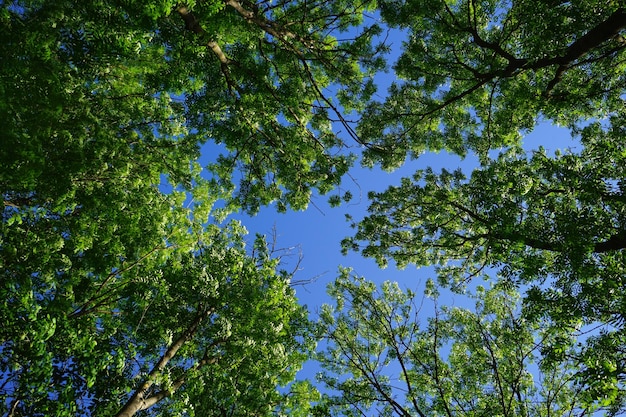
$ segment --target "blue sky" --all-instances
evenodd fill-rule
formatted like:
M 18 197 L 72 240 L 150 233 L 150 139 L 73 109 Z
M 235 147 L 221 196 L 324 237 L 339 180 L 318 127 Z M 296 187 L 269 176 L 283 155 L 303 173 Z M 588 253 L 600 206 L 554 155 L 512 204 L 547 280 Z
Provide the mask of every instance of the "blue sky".
M 458 157 L 444 153 L 428 153 L 416 160 L 409 161 L 401 168 L 391 173 L 376 169 L 366 169 L 356 165 L 350 173 L 351 178 L 344 179 L 345 188 L 351 190 L 354 195 L 353 200 L 336 208 L 331 208 L 327 203 L 328 196 L 315 196 L 307 210 L 298 212 L 277 213 L 273 207 L 265 207 L 254 217 L 243 215 L 236 216 L 246 227 L 253 237 L 255 233 L 265 234 L 270 239 L 275 230 L 277 248 L 291 248 L 291 257 L 285 257 L 287 266 L 293 266 L 301 253 L 300 268 L 293 279 L 297 281 L 315 279 L 310 284 L 296 287 L 298 298 L 314 313 L 316 308 L 329 300 L 325 293 L 326 286 L 336 278 L 339 265 L 354 268 L 354 273 L 375 281 L 396 280 L 405 288 L 411 288 L 421 294 L 426 279 L 433 277 L 432 270 L 409 267 L 404 270 L 398 270 L 392 264 L 384 270 L 379 269 L 373 260 L 363 258 L 360 254 L 353 252 L 344 257 L 340 252 L 340 243 L 343 238 L 352 235 L 353 231 L 346 220 L 345 214 L 349 214 L 356 220 L 363 218 L 367 213 L 368 202 L 367 191 L 381 191 L 392 185 L 399 184 L 400 178 L 412 175 L 415 171 L 430 166 L 437 172 L 443 168 L 450 170 L 460 168 L 469 173 L 478 165 L 476 159 L 471 156 L 463 160 Z M 575 148 L 576 142 L 572 140 L 567 130 L 546 124 L 540 124 L 524 141 L 524 147 L 530 150 L 543 146 L 549 151 L 571 147 Z M 455 300 L 440 300 L 452 304 Z
M 300 302 L 307 305 L 312 313 L 329 299 L 326 295 L 326 286 L 335 279 L 339 266 L 354 268 L 355 274 L 380 283 L 386 280 L 397 280 L 403 288 L 411 288 L 420 294 L 427 279 L 434 277 L 432 269 L 408 267 L 404 270 L 398 270 L 392 265 L 381 271 L 373 260 L 363 258 L 360 254 L 353 252 L 344 257 L 340 250 L 340 241 L 354 233 L 344 215 L 350 214 L 356 222 L 367 214 L 368 191 L 382 191 L 392 185 L 399 184 L 402 177 L 412 176 L 416 170 L 431 167 L 437 172 L 444 168 L 450 170 L 461 168 L 468 174 L 478 166 L 478 160 L 470 155 L 464 159 L 443 152 L 439 153 L 426 153 L 416 160 L 409 160 L 400 168 L 391 173 L 376 169 L 364 169 L 357 163 L 343 181 L 341 190 L 325 196 L 314 196 L 307 211 L 279 213 L 272 207 L 263 207 L 256 216 L 239 215 L 234 217 L 240 220 L 251 234 L 251 240 L 257 232 L 270 238 L 275 231 L 279 248 L 292 248 L 292 257 L 284 259 L 291 265 L 302 255 L 299 272 L 294 277 L 295 281 L 314 280 L 310 284 L 296 287 Z M 535 130 L 524 138 L 524 147 L 529 150 L 543 146 L 549 153 L 559 149 L 576 146 L 567 129 L 544 123 L 538 125 Z M 385 98 L 388 88 L 396 79 L 392 68 L 402 51 L 406 33 L 397 29 L 389 29 L 379 40 L 384 40 L 390 49 L 386 57 L 389 63 L 388 72 L 377 74 L 374 78 L 378 88 L 375 98 L 381 101 Z M 327 203 L 329 195 L 341 194 L 350 189 L 354 199 L 336 208 L 330 207 Z M 357 146 L 347 134 L 343 138 L 349 146 Z M 337 134 L 341 135 L 342 126 L 336 125 Z M 371 20 L 379 20 L 377 15 L 366 17 Z M 450 299 L 448 303 L 453 304 L 454 300 Z
M 294 277 L 294 281 L 313 280 L 308 284 L 295 286 L 300 303 L 307 305 L 311 318 L 315 319 L 321 306 L 332 301 L 326 293 L 326 288 L 338 275 L 339 266 L 353 268 L 353 273 L 379 284 L 387 280 L 397 281 L 402 289 L 412 289 L 419 301 L 423 293 L 426 281 L 430 278 L 436 278 L 432 268 L 417 268 L 410 266 L 403 270 L 398 270 L 391 261 L 388 268 L 381 270 L 372 259 L 367 259 L 354 251 L 343 257 L 340 250 L 340 242 L 345 237 L 350 236 L 353 232 L 345 218 L 347 212 L 357 221 L 366 216 L 368 204 L 367 191 L 381 191 L 394 184 L 399 184 L 400 178 L 412 175 L 416 170 L 431 166 L 436 172 L 444 168 L 451 170 L 461 168 L 469 174 L 478 164 L 476 158 L 469 157 L 463 160 L 458 157 L 444 153 L 428 153 L 416 160 L 409 161 L 399 169 L 391 173 L 376 169 L 366 169 L 355 165 L 349 175 L 355 180 L 345 179 L 345 187 L 350 189 L 354 195 L 353 201 L 332 209 L 327 203 L 328 196 L 317 196 L 306 211 L 279 213 L 272 207 L 265 207 L 254 217 L 243 215 L 236 216 L 247 228 L 253 238 L 255 233 L 266 235 L 270 240 L 275 232 L 277 248 L 291 248 L 291 257 L 285 257 L 287 269 L 295 264 L 301 255 L 299 269 Z M 546 124 L 540 124 L 524 141 L 524 147 L 530 150 L 543 146 L 550 152 L 560 149 L 575 148 L 576 144 L 567 130 Z M 473 310 L 475 301 L 446 290 L 440 290 L 439 305 L 466 307 Z M 298 375 L 299 379 L 314 379 L 320 367 L 316 362 L 307 362 Z M 433 303 L 426 301 L 420 311 L 424 318 L 435 311 Z M 473 284 L 486 284 L 480 281 Z
M 300 302 L 307 306 L 313 320 L 321 305 L 332 302 L 325 292 L 327 287 L 337 276 L 339 266 L 352 268 L 354 274 L 362 276 L 379 284 L 387 280 L 397 281 L 402 289 L 412 289 L 420 298 L 428 278 L 436 278 L 433 269 L 409 267 L 399 271 L 392 262 L 388 268 L 381 270 L 372 259 L 367 259 L 354 251 L 345 256 L 341 254 L 340 241 L 354 233 L 344 215 L 350 214 L 355 221 L 362 219 L 367 213 L 369 191 L 382 191 L 392 185 L 399 184 L 402 177 L 411 176 L 416 170 L 431 167 L 436 171 L 443 169 L 453 170 L 460 168 L 468 174 L 478 166 L 477 158 L 470 156 L 464 159 L 443 152 L 426 154 L 415 160 L 409 160 L 402 167 L 391 173 L 376 169 L 361 168 L 357 163 L 343 181 L 342 190 L 323 196 L 314 196 L 308 210 L 297 212 L 278 213 L 273 206 L 263 207 L 258 214 L 252 217 L 244 214 L 234 215 L 250 232 L 249 241 L 252 242 L 256 233 L 265 235 L 269 241 L 275 236 L 276 248 L 288 248 L 289 254 L 284 257 L 286 270 L 290 270 L 298 263 L 299 268 L 294 277 L 294 282 L 311 281 L 305 285 L 295 286 Z M 576 148 L 577 143 L 572 140 L 568 130 L 544 123 L 524 138 L 524 147 L 529 150 L 542 146 L 550 152 L 570 147 Z M 474 301 L 470 301 L 465 297 L 442 290 L 439 305 L 473 307 Z M 390 32 L 388 40 L 392 49 L 388 59 L 394 63 L 402 48 L 402 32 Z M 383 100 L 388 87 L 395 79 L 392 71 L 375 77 L 379 89 L 377 99 Z M 329 195 L 341 194 L 350 189 L 354 199 L 336 208 L 330 207 L 327 202 Z M 308 363 L 300 374 L 299 378 L 313 378 L 318 369 L 316 363 Z M 433 311 L 432 303 L 425 303 L 422 313 L 427 314 Z M 343 138 L 349 145 L 357 146 L 348 136 Z

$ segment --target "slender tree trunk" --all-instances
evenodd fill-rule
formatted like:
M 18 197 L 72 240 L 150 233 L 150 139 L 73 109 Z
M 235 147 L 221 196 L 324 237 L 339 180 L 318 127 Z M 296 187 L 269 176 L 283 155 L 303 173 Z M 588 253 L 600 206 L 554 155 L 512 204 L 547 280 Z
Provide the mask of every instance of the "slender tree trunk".
M 116 415 L 116 417 L 133 417 L 138 411 L 146 409 L 156 404 L 160 400 L 169 396 L 174 390 L 165 390 L 160 392 L 154 396 L 148 396 L 148 391 L 154 383 L 154 381 L 160 374 L 177 352 L 196 332 L 199 326 L 211 311 L 200 311 L 186 330 L 180 335 L 178 339 L 171 344 L 148 375 L 144 383 L 138 388 L 135 391 L 128 401 Z

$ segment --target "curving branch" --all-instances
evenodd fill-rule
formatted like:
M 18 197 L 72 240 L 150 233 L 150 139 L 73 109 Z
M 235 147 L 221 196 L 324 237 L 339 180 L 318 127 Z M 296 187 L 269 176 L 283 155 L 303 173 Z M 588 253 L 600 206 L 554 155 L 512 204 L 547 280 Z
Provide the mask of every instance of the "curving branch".
M 552 66 L 556 66 L 555 74 L 548 83 L 544 92 L 546 97 L 550 97 L 552 91 L 561 80 L 567 70 L 574 66 L 576 62 L 611 39 L 616 40 L 619 45 L 612 50 L 615 52 L 626 48 L 626 41 L 619 33 L 626 28 L 626 8 L 620 7 L 608 17 L 569 45 L 560 55 L 536 59 L 528 58 L 519 58 L 503 48 L 499 43 L 487 41 L 481 37 L 476 26 L 469 23 L 472 19 L 468 17 L 468 25 L 461 23 L 449 6 L 445 4 L 446 11 L 451 21 L 450 25 L 461 31 L 471 35 L 473 43 L 481 48 L 490 51 L 496 56 L 504 59 L 507 63 L 505 67 L 482 73 L 473 68 L 468 69 L 477 80 L 472 86 L 459 93 L 446 98 L 438 104 L 416 115 L 423 119 L 462 99 L 486 84 L 505 78 L 511 78 L 523 71 L 530 70 L 539 70 Z M 456 59 L 458 64 L 467 69 L 468 64 L 461 62 L 457 55 Z M 412 130 L 416 126 L 409 126 L 408 130 Z

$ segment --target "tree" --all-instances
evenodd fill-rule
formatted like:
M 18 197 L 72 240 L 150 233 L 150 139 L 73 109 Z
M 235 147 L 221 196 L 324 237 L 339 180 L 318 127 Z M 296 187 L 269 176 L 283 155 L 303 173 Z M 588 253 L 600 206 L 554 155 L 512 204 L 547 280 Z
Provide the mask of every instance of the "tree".
M 623 291 L 625 233 L 622 158 L 625 120 L 623 107 L 626 12 L 620 2 L 433 1 L 380 2 L 381 14 L 387 23 L 409 30 L 406 46 L 395 68 L 401 80 L 392 86 L 384 103 L 371 103 L 358 129 L 363 139 L 373 144 L 363 159 L 368 166 L 378 162 L 390 169 L 427 150 L 445 150 L 463 156 L 475 152 L 482 164 L 469 178 L 461 172 L 423 170 L 382 193 L 371 194 L 370 215 L 356 225 L 355 237 L 344 240 L 344 250 L 361 250 L 384 266 L 391 258 L 401 267 L 411 264 L 437 266 L 440 283 L 455 288 L 477 276 L 488 276 L 525 290 L 526 315 L 549 318 L 551 325 L 564 331 L 581 326 L 599 326 L 603 329 L 583 341 L 583 348 L 576 353 L 580 373 L 596 397 L 613 398 L 623 391 L 626 372 L 623 349 L 625 305 Z M 572 151 L 551 155 L 543 149 L 531 152 L 521 147 L 521 136 L 543 121 L 568 126 L 583 146 L 579 154 Z M 501 155 L 493 159 L 493 149 L 501 149 Z
M 478 276 L 497 276 L 497 280 L 528 289 L 525 300 L 528 314 L 549 317 L 554 325 L 564 329 L 585 325 L 608 325 L 603 331 L 586 341 L 586 350 L 581 353 L 581 367 L 591 385 L 603 384 L 610 391 L 622 390 L 626 375 L 623 347 L 626 319 L 626 299 L 624 294 L 626 209 L 624 191 L 624 116 L 620 114 L 610 119 L 610 123 L 592 122 L 579 132 L 582 149 L 580 153 L 568 152 L 551 156 L 543 149 L 529 153 L 511 150 L 473 172 L 468 179 L 461 171 L 435 173 L 431 170 L 419 171 L 413 179 L 405 178 L 399 186 L 371 195 L 370 215 L 356 225 L 356 237 L 344 240 L 344 250 L 361 248 L 364 255 L 374 257 L 382 267 L 392 258 L 401 268 L 411 263 L 419 266 L 436 265 L 440 282 L 449 287 L 456 287 Z
M 343 271 L 341 277 L 328 288 L 336 305 L 324 305 L 317 328 L 328 344 L 318 358 L 324 368 L 321 379 L 329 391 L 319 408 L 334 415 L 356 416 L 379 415 L 394 416 L 498 416 L 603 415 L 617 415 L 625 409 L 622 403 L 609 407 L 594 402 L 576 378 L 576 367 L 568 361 L 558 363 L 542 362 L 542 351 L 555 342 L 569 350 L 572 346 L 572 337 L 566 332 L 555 332 L 543 327 L 540 320 L 528 320 L 520 314 L 520 299 L 515 290 L 496 287 L 487 290 L 479 287 L 471 298 L 475 303 L 474 310 L 461 307 L 439 307 L 437 303 L 437 289 L 431 281 L 429 289 L 435 308 L 435 313 L 422 320 L 423 299 L 421 304 L 411 291 L 402 291 L 396 283 L 386 282 L 380 287 L 360 277 L 351 277 L 349 271 Z
M 327 193 L 347 170 L 351 156 L 336 153 L 342 142 L 330 131 L 328 111 L 338 107 L 359 108 L 361 99 L 372 91 L 362 70 L 378 67 L 369 41 L 378 32 L 375 26 L 342 41 L 331 36 L 360 22 L 370 3 L 316 2 L 199 2 L 185 6 L 172 2 L 122 2 L 19 1 L 1 4 L 2 34 L 0 52 L 2 58 L 0 120 L 3 125 L 0 182 L 3 204 L 0 254 L 6 283 L 16 281 L 23 290 L 56 282 L 55 273 L 71 269 L 84 279 L 88 273 L 100 277 L 133 264 L 142 265 L 171 250 L 194 251 L 202 225 L 207 222 L 215 200 L 228 199 L 227 210 L 246 209 L 252 212 L 275 200 L 280 209 L 305 207 L 312 190 Z M 200 146 L 214 140 L 221 153 L 206 173 L 198 163 Z M 330 83 L 338 85 L 340 102 L 334 103 L 322 93 Z
M 595 118 L 602 118 L 621 108 L 625 82 L 624 73 L 626 10 L 619 1 L 543 1 L 409 0 L 380 2 L 381 15 L 388 24 L 409 30 L 403 52 L 394 68 L 400 80 L 392 86 L 384 103 L 372 102 L 358 130 L 362 138 L 374 145 L 365 154 L 367 164 L 382 163 L 383 167 L 392 168 L 400 166 L 407 156 L 417 157 L 426 150 L 446 150 L 463 156 L 472 151 L 484 158 L 490 149 L 518 145 L 522 133 L 530 131 L 541 119 L 569 126 Z
M 252 264 L 239 248 L 226 265 L 205 251 L 228 252 L 241 233 L 225 231 L 221 239 L 214 226 L 233 210 L 257 211 L 261 204 L 275 203 L 280 210 L 305 207 L 312 192 L 326 193 L 338 183 L 353 159 L 329 126 L 340 108 L 358 109 L 374 89 L 368 74 L 381 65 L 371 41 L 380 32 L 376 25 L 354 29 L 374 2 L 224 1 L 69 1 L 21 0 L 0 3 L 0 116 L 1 132 L 0 180 L 3 208 L 0 226 L 0 308 L 1 392 L 8 415 L 75 415 L 68 403 L 85 412 L 93 402 L 93 413 L 116 413 L 127 391 L 148 383 L 133 399 L 170 391 L 189 392 L 199 408 L 218 410 L 207 402 L 222 401 L 228 408 L 243 398 L 236 388 L 252 382 L 266 408 L 276 398 L 265 371 L 287 376 L 286 364 L 297 366 L 293 331 L 271 340 L 270 324 L 285 326 L 297 314 L 286 307 L 285 320 L 256 317 L 259 330 L 242 328 L 234 343 L 222 345 L 211 332 L 219 324 L 214 320 L 247 320 L 241 312 L 219 311 L 229 306 L 242 308 L 244 288 L 252 294 L 245 307 L 264 309 L 280 302 L 266 294 L 277 279 L 264 267 L 252 275 Z M 227 289 L 214 304 L 199 300 L 190 283 L 181 283 L 181 299 L 167 299 L 164 292 L 181 270 L 193 269 L 185 275 L 191 282 L 201 266 L 221 269 L 217 282 Z M 188 368 L 203 362 L 202 347 L 224 351 L 228 361 L 212 365 L 217 374 Z M 171 312 L 161 326 L 142 333 L 149 317 L 133 325 L 132 319 L 159 312 Z M 164 415 L 183 406 L 166 394 L 156 405 Z M 246 277 L 263 281 L 235 285 L 235 268 L 244 262 Z M 216 398 L 198 400 L 199 389 L 192 381 L 214 387 Z M 215 153 L 213 163 L 203 168 L 199 163 L 201 146 Z M 295 302 L 282 283 L 277 293 L 288 307 Z M 236 381 L 231 369 L 240 353 L 241 378 Z M 269 346 L 284 346 L 284 362 L 277 351 L 261 357 Z M 161 301 L 150 304 L 141 293 L 144 289 Z M 332 101 L 325 88 L 336 86 L 338 101 Z M 256 338 L 247 346 L 241 339 L 247 330 Z M 128 361 L 136 355 L 142 363 L 132 368 Z M 160 356 L 173 351 L 175 361 Z M 174 352 L 177 339 L 186 342 Z M 188 379 L 186 371 L 202 374 Z M 218 200 L 224 209 L 213 209 Z
M 108 157 L 148 149 L 163 166 L 158 168 L 176 185 L 188 183 L 189 167 L 176 165 L 197 159 L 197 146 L 213 140 L 222 154 L 208 169 L 245 209 L 255 212 L 259 205 L 277 201 L 283 210 L 290 205 L 297 209 L 305 207 L 312 189 L 326 194 L 347 170 L 351 157 L 337 151 L 345 145 L 331 130 L 329 112 L 340 118 L 338 109 L 359 109 L 375 88 L 366 75 L 383 64 L 370 42 L 381 30 L 375 26 L 364 26 L 341 39 L 335 37 L 363 22 L 363 13 L 373 7 L 373 2 L 213 1 L 182 5 L 175 1 L 135 2 L 88 2 L 78 6 L 71 2 L 14 2 L 2 5 L 4 67 L 2 80 L 3 102 L 8 167 L 3 172 L 3 189 L 21 191 L 18 184 L 34 189 L 33 181 L 49 174 L 65 179 L 76 173 L 81 157 L 89 157 L 91 152 L 106 149 Z M 331 84 L 337 87 L 337 103 L 324 90 Z M 69 163 L 63 170 L 53 164 Z M 171 159 L 171 152 L 182 153 Z
M 167 258 L 158 270 L 135 269 L 131 276 L 111 274 L 92 297 L 92 301 L 69 311 L 71 287 L 43 293 L 32 290 L 38 302 L 36 311 L 16 311 L 3 328 L 0 396 L 9 416 L 42 416 L 107 415 L 132 416 L 145 409 L 151 415 L 273 415 L 273 410 L 281 404 L 283 395 L 275 388 L 291 381 L 311 348 L 305 309 L 298 304 L 289 282 L 290 275 L 277 271 L 279 258 L 272 258 L 264 239 L 258 238 L 251 254 L 246 253 L 241 226 L 234 224 L 221 230 L 214 227 L 197 253 Z

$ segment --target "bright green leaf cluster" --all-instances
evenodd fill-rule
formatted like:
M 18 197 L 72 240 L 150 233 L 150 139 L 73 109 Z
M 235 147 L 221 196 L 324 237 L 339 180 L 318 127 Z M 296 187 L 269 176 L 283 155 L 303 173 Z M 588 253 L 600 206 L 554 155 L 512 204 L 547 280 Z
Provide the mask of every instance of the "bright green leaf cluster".
M 385 101 L 370 103 L 358 131 L 362 138 L 373 145 L 365 153 L 365 164 L 381 163 L 387 169 L 397 168 L 408 157 L 416 157 L 428 150 L 445 150 L 463 156 L 473 151 L 484 159 L 492 148 L 520 145 L 522 134 L 530 131 L 541 119 L 569 126 L 605 116 L 621 108 L 625 73 L 624 55 L 626 50 L 623 33 L 626 10 L 620 2 L 588 0 L 572 2 L 444 0 L 379 1 L 382 18 L 390 25 L 408 29 L 408 34 L 401 56 L 394 67 L 399 80 L 393 84 Z
M 480 288 L 471 296 L 476 308 L 440 307 L 435 297 L 434 314 L 425 315 L 426 306 L 409 291 L 402 291 L 396 283 L 387 282 L 379 286 L 360 277 L 351 276 L 350 271 L 345 271 L 328 289 L 336 304 L 324 306 L 316 329 L 325 342 L 325 349 L 317 355 L 324 371 L 319 375 L 320 382 L 329 390 L 317 407 L 332 415 L 354 416 L 357 409 L 361 415 L 436 416 L 511 415 L 538 416 L 573 414 L 587 415 L 611 409 L 600 404 L 587 405 L 588 397 L 574 377 L 577 370 L 575 362 L 542 363 L 542 351 L 561 338 L 568 340 L 567 353 L 572 352 L 572 339 L 564 332 L 547 332 L 541 320 L 529 321 L 520 314 L 520 296 L 513 290 Z

